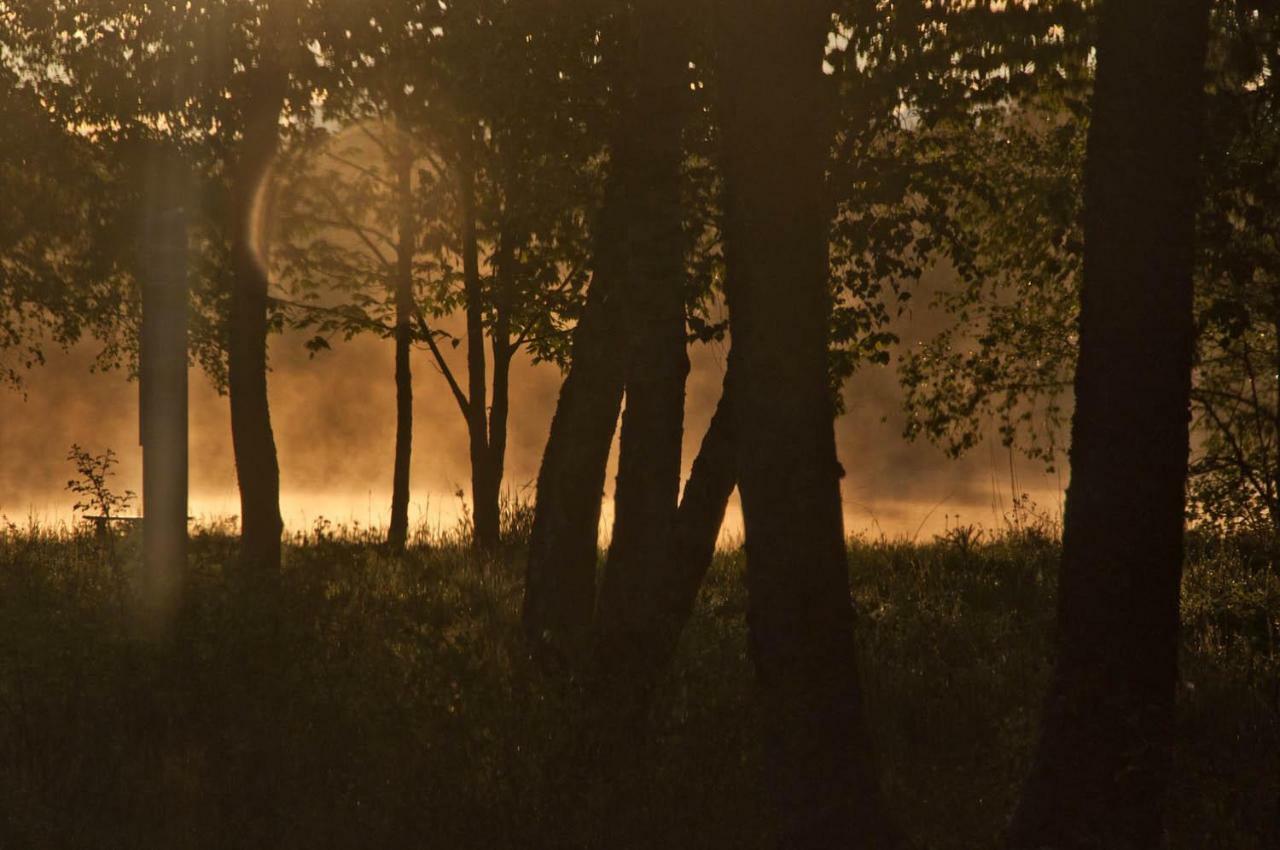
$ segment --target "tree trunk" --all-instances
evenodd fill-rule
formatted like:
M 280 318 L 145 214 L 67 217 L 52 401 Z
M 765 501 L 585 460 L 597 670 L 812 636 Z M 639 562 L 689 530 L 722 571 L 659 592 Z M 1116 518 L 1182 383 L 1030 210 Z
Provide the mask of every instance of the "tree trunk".
M 491 348 L 493 360 L 492 405 L 489 412 L 488 450 L 493 490 L 493 507 L 497 529 L 495 541 L 500 530 L 500 491 L 505 469 L 505 458 L 510 401 L 510 366 L 516 349 L 511 343 L 511 316 L 514 305 L 514 261 L 511 236 L 505 222 L 498 238 L 494 270 L 497 283 L 494 323 L 491 333 Z
M 737 471 L 732 406 L 734 369 L 732 354 L 720 400 L 693 463 L 678 510 L 672 540 L 670 565 L 663 591 L 665 617 L 658 622 L 665 627 L 658 640 L 658 665 L 660 670 L 669 663 L 674 654 L 680 633 L 690 618 L 696 598 L 712 560 L 729 500 L 737 483 Z
M 416 248 L 416 218 L 413 211 L 412 182 L 413 157 L 409 150 L 401 150 L 396 164 L 398 203 L 398 236 L 395 293 L 396 321 L 394 341 L 395 347 L 396 425 L 392 499 L 387 543 L 393 550 L 402 551 L 407 543 L 413 420 L 413 391 L 410 358 L 413 329 L 412 323 L 414 306 L 413 261 Z
M 766 772 L 777 809 L 782 848 L 894 847 L 901 841 L 884 808 L 866 727 L 857 665 L 834 431 L 834 407 L 828 382 L 827 363 L 830 310 L 824 170 L 829 137 L 821 62 L 830 19 L 829 6 L 815 0 L 747 0 L 722 4 L 719 18 L 727 284 L 734 353 L 739 367 L 732 406 L 746 535 L 749 646 L 760 684 Z
M 1268 485 L 1270 489 L 1267 500 L 1267 517 L 1273 537 L 1280 540 L 1280 292 L 1274 292 L 1273 297 L 1272 337 L 1271 342 L 1273 347 L 1271 367 L 1274 380 L 1272 395 L 1271 428 L 1274 450 L 1272 454 Z
M 482 447 L 472 455 L 472 488 L 474 508 L 474 530 L 473 545 L 476 550 L 482 552 L 492 552 L 498 547 L 500 534 L 500 485 L 499 474 L 490 451 L 473 436 L 473 448 L 478 444 Z
M 467 420 L 472 471 L 473 545 L 478 551 L 490 551 L 497 547 L 499 534 L 498 483 L 489 447 L 485 345 L 485 333 L 483 320 L 484 296 L 479 269 L 479 252 L 476 228 L 476 199 L 475 194 L 476 164 L 472 140 L 466 140 L 462 155 L 459 182 L 462 234 L 462 250 L 467 337 L 468 392 L 469 404 Z
M 279 504 L 279 468 L 270 417 L 267 384 L 268 280 L 262 257 L 258 256 L 253 232 L 255 207 L 263 180 L 276 153 L 287 77 L 274 68 L 256 70 L 250 103 L 246 105 L 244 134 L 232 175 L 232 286 L 229 322 L 228 381 L 234 454 L 241 500 L 241 539 L 240 560 L 243 566 L 259 571 L 275 572 L 280 567 L 282 523 Z
M 579 660 L 586 647 L 594 610 L 599 518 L 608 457 L 616 427 L 623 389 L 623 361 L 619 341 L 622 319 L 617 290 L 621 272 L 619 258 L 623 228 L 622 193 L 615 173 L 611 172 L 594 236 L 594 267 L 584 312 L 573 334 L 571 367 L 561 389 L 538 476 L 534 520 L 531 532 L 522 622 L 533 650 L 544 662 L 562 664 Z
M 627 601 L 644 616 L 619 611 L 607 612 L 602 605 L 597 630 L 612 630 L 611 638 L 619 639 L 623 632 L 612 624 L 624 618 L 629 627 L 625 633 L 633 644 L 625 657 L 616 647 L 606 655 L 608 647 L 600 647 L 598 666 L 611 680 L 626 675 L 637 713 L 647 710 L 652 691 L 674 658 L 681 633 L 691 617 L 697 595 L 711 563 L 729 500 L 737 482 L 731 384 L 734 370 L 731 357 L 720 400 L 696 455 L 661 558 L 648 565 L 645 582 L 637 586 Z M 608 664 L 625 664 L 615 668 Z
M 174 618 L 180 603 L 187 562 L 188 466 L 188 203 L 189 171 L 177 152 L 167 146 L 153 151 L 147 174 L 146 203 L 141 253 L 143 261 L 141 286 L 142 310 L 139 344 L 139 391 L 143 478 L 143 564 L 138 576 L 139 586 L 137 620 L 148 637 L 163 639 L 170 637 Z M 105 518 L 95 524 L 99 539 L 108 537 L 108 522 Z
M 1110 0 L 1102 6 L 1096 82 L 1086 164 L 1084 228 L 1085 249 L 1075 407 L 1058 600 L 1057 658 L 1032 771 L 1010 831 L 1014 848 L 1152 848 L 1161 845 L 1163 799 L 1171 765 L 1171 734 L 1176 680 L 1191 368 L 1193 348 L 1192 278 L 1203 77 L 1209 10 L 1208 0 Z
M 492 506 L 494 533 L 494 543 L 498 542 L 501 529 L 501 486 L 504 478 L 509 406 L 510 367 L 514 351 L 508 343 L 502 343 L 495 337 L 493 377 L 493 402 L 489 417 L 489 431 L 488 454 L 491 494 L 489 498 Z M 504 334 L 500 339 L 506 339 Z
M 685 387 L 689 367 L 685 326 L 685 273 L 681 199 L 683 111 L 688 92 L 684 84 L 686 60 L 671 0 L 638 3 L 630 12 L 632 38 L 624 39 L 626 96 L 613 161 L 628 198 L 625 273 L 619 295 L 624 316 L 625 396 L 615 497 L 615 521 L 596 614 L 597 673 L 626 688 L 647 678 L 652 663 L 654 623 L 666 615 L 661 606 L 679 494 Z

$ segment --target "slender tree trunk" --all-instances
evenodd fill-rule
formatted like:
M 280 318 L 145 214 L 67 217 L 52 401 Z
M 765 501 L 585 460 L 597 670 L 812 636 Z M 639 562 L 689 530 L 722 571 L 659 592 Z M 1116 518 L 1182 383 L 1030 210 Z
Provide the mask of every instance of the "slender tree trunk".
M 488 551 L 497 547 L 499 535 L 498 481 L 489 447 L 488 420 L 486 402 L 488 396 L 485 351 L 485 334 L 483 318 L 484 296 L 479 269 L 479 252 L 476 228 L 476 199 L 475 194 L 476 164 L 472 141 L 468 140 L 463 152 L 459 178 L 460 205 L 462 218 L 462 244 L 467 340 L 468 394 L 469 399 L 468 426 L 472 474 L 473 528 L 473 544 L 477 550 Z
M 1109 0 L 1103 5 L 1085 178 L 1085 250 L 1075 408 L 1058 603 L 1057 657 L 1033 769 L 1011 829 L 1010 845 L 1016 848 L 1154 848 L 1161 844 L 1163 799 L 1171 765 L 1171 730 L 1175 694 L 1193 338 L 1192 277 L 1203 76 L 1208 28 L 1208 0 Z
M 282 523 L 279 504 L 279 468 L 270 417 L 267 387 L 268 277 L 254 246 L 255 206 L 278 145 L 280 115 L 283 105 L 287 76 L 275 68 L 256 70 L 251 99 L 245 108 L 246 125 L 232 174 L 232 286 L 229 322 L 228 377 L 233 444 L 241 501 L 241 563 L 254 570 L 275 571 L 280 567 Z
M 491 333 L 491 347 L 493 360 L 492 405 L 489 413 L 488 451 L 493 491 L 492 500 L 496 523 L 500 534 L 500 492 L 505 470 L 505 458 L 510 401 L 510 367 L 516 349 L 511 340 L 511 315 L 513 308 L 514 273 L 511 235 L 505 226 L 499 234 L 495 263 L 495 276 L 497 283 L 494 324 Z
M 498 547 L 500 535 L 500 479 L 495 460 L 487 446 L 483 447 L 473 458 L 472 479 L 472 487 L 474 507 L 474 546 L 478 551 L 491 552 Z
M 499 344 L 494 346 L 493 389 L 493 402 L 489 417 L 489 433 L 488 456 L 491 492 L 489 498 L 494 518 L 495 532 L 494 542 L 497 542 L 500 531 L 501 486 L 504 478 L 509 408 L 510 367 L 514 351 L 509 344 Z
M 619 296 L 624 314 L 625 398 L 615 499 L 615 521 L 596 614 L 596 674 L 628 690 L 650 678 L 653 623 L 666 613 L 656 610 L 670 554 L 679 493 L 685 386 L 689 366 L 685 325 L 685 276 L 681 199 L 683 107 L 688 95 L 684 82 L 686 63 L 674 3 L 669 0 L 646 0 L 631 8 L 625 60 L 623 115 L 613 154 L 620 181 L 627 187 L 626 273 Z
M 1273 450 L 1268 482 L 1271 491 L 1267 496 L 1267 518 L 1274 537 L 1280 540 L 1280 292 L 1275 292 L 1272 297 L 1277 302 L 1273 304 L 1272 331 L 1272 351 L 1271 370 L 1274 382 L 1272 393 L 1271 429 L 1273 438 Z
M 395 294 L 396 317 L 395 338 L 396 429 L 392 497 L 388 543 L 393 550 L 403 550 L 407 541 L 413 421 L 413 391 L 410 358 L 413 329 L 412 325 L 414 304 L 413 261 L 416 248 L 416 218 L 413 211 L 412 182 L 413 155 L 407 150 L 402 150 L 396 163 L 398 202 L 398 237 Z
M 824 168 L 829 139 L 821 62 L 830 19 L 829 6 L 815 0 L 746 0 L 722 5 L 719 19 L 727 279 L 734 356 L 740 360 L 732 407 L 746 535 L 749 646 L 760 684 L 767 775 L 778 810 L 781 847 L 789 848 L 894 847 L 900 840 L 885 810 L 866 728 L 856 655 L 834 431 L 834 408 L 826 373 L 830 313 Z
M 623 389 L 623 360 L 619 342 L 622 318 L 617 290 L 621 272 L 619 256 L 623 229 L 623 199 L 616 173 L 611 171 L 594 235 L 594 269 L 583 314 L 573 334 L 571 367 L 561 389 L 538 476 L 534 521 L 531 533 L 523 611 L 523 625 L 534 652 L 547 662 L 560 664 L 580 660 L 586 647 L 594 610 L 599 520 L 608 457 L 617 424 Z

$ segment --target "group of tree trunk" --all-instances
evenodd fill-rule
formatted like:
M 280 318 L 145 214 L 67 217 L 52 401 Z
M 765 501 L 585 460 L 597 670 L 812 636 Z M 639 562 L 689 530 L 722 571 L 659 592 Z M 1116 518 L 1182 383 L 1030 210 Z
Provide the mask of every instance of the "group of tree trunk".
M 722 397 L 680 497 L 687 336 L 681 202 L 686 46 L 675 0 L 636 0 L 625 14 L 605 200 L 595 225 L 592 280 L 539 473 L 523 617 L 532 650 L 552 669 L 576 673 L 641 710 L 674 651 L 708 565 L 731 490 L 740 487 L 745 522 L 750 653 L 759 678 L 768 780 L 778 809 L 782 847 L 895 847 L 903 842 L 883 800 L 860 693 L 828 370 L 830 298 L 824 169 L 832 134 L 821 66 L 832 10 L 820 0 L 750 0 L 722 5 L 715 20 L 726 292 L 733 342 Z M 1034 765 L 1008 839 L 1014 848 L 1150 848 L 1160 843 L 1161 802 L 1170 770 L 1193 336 L 1191 288 L 1203 69 L 1208 29 L 1208 0 L 1107 0 L 1102 7 L 1085 195 L 1085 264 L 1074 421 L 1058 607 L 1057 656 Z M 229 375 L 234 445 L 241 489 L 244 561 L 273 570 L 280 562 L 279 476 L 266 395 L 267 280 L 248 236 L 257 186 L 275 151 L 285 83 L 268 69 L 260 72 L 236 163 Z M 476 539 L 496 541 L 496 494 L 506 413 L 496 407 L 486 422 L 483 335 L 478 311 L 467 311 Z M 606 465 L 622 409 L 613 537 L 597 588 L 597 540 Z M 404 294 L 397 291 L 396 369 L 399 417 L 408 417 L 410 314 Z M 392 541 L 404 544 L 409 435 L 398 428 Z M 467 287 L 479 287 L 474 251 L 463 246 Z
M 828 143 L 819 58 L 830 20 L 823 4 L 759 0 L 718 19 L 726 275 L 733 344 L 730 381 L 678 511 L 674 504 L 661 427 L 631 437 L 627 423 L 662 410 L 662 386 L 679 368 L 663 368 L 663 325 L 625 295 L 635 287 L 656 300 L 661 288 L 617 256 L 598 264 L 590 311 L 575 340 L 575 369 L 566 382 L 542 470 L 525 614 L 530 640 L 559 659 L 581 657 L 592 634 L 599 490 L 620 397 L 626 392 L 615 526 L 594 621 L 597 658 L 611 675 L 645 689 L 669 657 L 709 556 L 706 534 L 682 538 L 680 519 L 698 498 L 717 524 L 735 479 L 741 491 L 745 519 L 750 647 L 761 685 L 768 776 L 778 805 L 781 843 L 786 847 L 897 846 L 902 840 L 882 801 L 859 693 L 826 356 L 829 301 L 823 171 Z M 1193 338 L 1191 287 L 1204 58 L 1208 31 L 1208 2 L 1185 0 L 1167 8 L 1146 0 L 1113 0 L 1103 9 L 1085 204 L 1085 270 L 1072 450 L 1059 601 L 1058 654 L 1034 766 L 1009 835 L 1013 848 L 1157 847 L 1170 765 Z M 621 229 L 623 245 L 643 245 L 652 269 L 662 261 L 644 224 L 607 209 L 599 230 Z M 627 194 L 628 163 L 615 164 L 616 193 Z M 644 481 L 625 463 L 629 450 L 646 460 Z M 638 119 L 651 129 L 662 126 L 637 98 Z M 570 488 L 584 496 L 570 506 L 558 496 Z M 644 152 L 657 160 L 664 149 L 649 140 Z M 624 356 L 601 357 L 622 338 Z M 645 383 L 634 384 L 637 364 L 644 365 Z

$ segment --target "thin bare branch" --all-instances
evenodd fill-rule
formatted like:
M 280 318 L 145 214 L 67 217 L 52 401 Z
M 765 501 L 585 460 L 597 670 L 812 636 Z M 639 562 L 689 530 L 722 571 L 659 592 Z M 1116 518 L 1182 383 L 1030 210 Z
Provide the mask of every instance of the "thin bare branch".
M 329 150 L 325 150 L 324 155 L 335 161 L 368 177 L 391 191 L 395 191 L 396 188 L 393 183 L 388 180 L 377 172 L 369 168 L 337 154 Z
M 445 378 L 464 418 L 469 418 L 471 409 L 471 403 L 468 397 L 459 384 L 435 340 L 435 334 L 429 326 L 420 308 L 415 304 L 413 310 L 420 329 L 421 335 L 428 346 L 436 362 L 438 369 Z
M 394 265 L 371 240 L 363 227 L 352 219 L 343 206 L 341 202 L 333 192 L 325 187 L 321 187 L 321 191 L 324 195 L 337 215 L 346 223 L 346 227 L 356 234 L 382 264 L 389 269 L 393 269 Z

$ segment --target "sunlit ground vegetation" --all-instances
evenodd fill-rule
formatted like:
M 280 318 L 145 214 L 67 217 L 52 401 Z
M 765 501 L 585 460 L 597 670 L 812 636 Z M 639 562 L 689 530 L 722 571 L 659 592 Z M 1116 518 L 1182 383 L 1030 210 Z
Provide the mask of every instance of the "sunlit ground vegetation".
M 503 553 L 483 562 L 470 553 L 466 529 L 422 534 L 403 556 L 388 556 L 371 532 L 322 524 L 290 541 L 280 582 L 268 587 L 235 574 L 233 529 L 214 525 L 194 532 L 186 604 L 172 644 L 161 648 L 136 637 L 129 618 L 128 578 L 140 559 L 138 537 L 7 525 L 0 542 L 0 848 L 237 848 L 770 847 L 770 811 L 760 777 L 753 680 L 747 655 L 741 551 L 718 554 L 651 719 L 649 739 L 629 747 L 594 748 L 588 731 L 601 722 L 573 687 L 532 666 L 518 625 L 527 510 L 507 510 Z M 1053 529 L 1032 520 L 993 533 L 963 526 L 927 543 L 854 538 L 849 543 L 850 580 L 860 615 L 860 648 L 872 728 L 892 805 L 922 848 L 995 848 L 1026 769 L 1048 670 L 1058 547 Z M 1273 551 L 1252 541 L 1192 537 L 1183 589 L 1183 658 L 1169 827 L 1172 848 L 1267 848 L 1280 846 L 1280 580 Z

